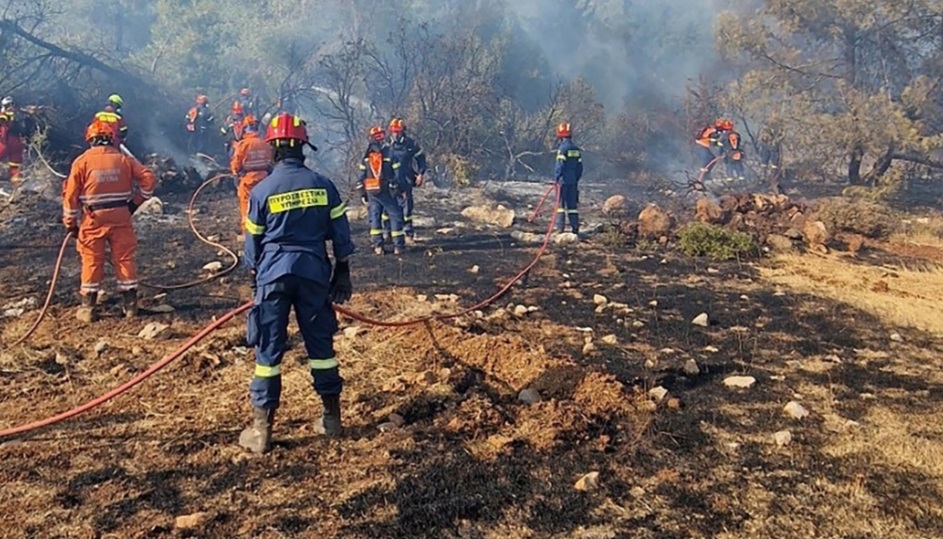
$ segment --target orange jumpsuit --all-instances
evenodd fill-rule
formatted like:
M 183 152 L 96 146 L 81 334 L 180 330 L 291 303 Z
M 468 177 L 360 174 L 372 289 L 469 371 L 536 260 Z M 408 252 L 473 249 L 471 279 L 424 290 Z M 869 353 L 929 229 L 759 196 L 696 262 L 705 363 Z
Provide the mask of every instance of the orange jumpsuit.
M 156 178 L 153 172 L 133 158 L 125 156 L 115 146 L 95 146 L 86 151 L 73 162 L 70 174 L 64 183 L 63 202 L 63 222 L 68 228 L 78 223 L 80 210 L 83 215 L 79 229 L 77 248 L 82 260 L 81 283 L 81 295 L 98 293 L 104 272 L 106 242 L 110 248 L 117 277 L 117 290 L 122 292 L 138 288 L 134 255 L 137 244 L 128 203 L 132 201 L 139 205 L 152 196 L 156 183 Z
M 0 112 L 0 162 L 6 160 L 11 178 L 14 181 L 18 180 L 20 168 L 22 163 L 25 146 L 18 130 L 15 118 L 15 114 L 13 110 L 4 110 Z
M 250 193 L 253 187 L 262 181 L 270 173 L 273 162 L 273 154 L 271 146 L 262 139 L 256 131 L 246 131 L 242 139 L 236 142 L 235 150 L 230 164 L 232 173 L 240 178 L 237 190 L 240 208 L 240 225 L 243 231 L 248 208 Z

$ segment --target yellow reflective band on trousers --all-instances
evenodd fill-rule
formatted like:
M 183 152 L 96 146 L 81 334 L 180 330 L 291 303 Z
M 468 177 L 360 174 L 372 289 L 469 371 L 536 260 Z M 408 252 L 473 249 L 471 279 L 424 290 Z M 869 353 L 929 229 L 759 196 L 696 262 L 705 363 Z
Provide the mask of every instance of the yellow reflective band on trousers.
M 370 229 L 370 235 L 381 235 L 383 234 L 383 230 L 381 229 Z
M 400 237 L 405 235 L 406 234 L 402 231 L 392 231 L 391 233 L 391 237 Z
M 332 220 L 339 218 L 345 215 L 347 210 L 347 205 L 343 203 L 331 209 L 330 215 Z
M 382 213 L 381 220 L 383 221 L 387 221 L 390 219 L 388 215 L 384 213 L 383 215 Z
M 256 364 L 254 373 L 255 377 L 260 378 L 270 378 L 275 377 L 280 375 L 280 365 L 270 366 Z
M 326 370 L 335 368 L 339 367 L 336 358 L 329 358 L 327 359 L 309 359 L 309 368 L 312 370 Z
M 267 200 L 269 211 L 272 213 L 280 213 L 297 209 L 312 207 L 328 206 L 328 197 L 326 189 L 305 189 L 271 196 Z
M 244 223 L 246 231 L 255 236 L 262 235 L 265 231 L 265 226 L 256 224 L 247 218 Z

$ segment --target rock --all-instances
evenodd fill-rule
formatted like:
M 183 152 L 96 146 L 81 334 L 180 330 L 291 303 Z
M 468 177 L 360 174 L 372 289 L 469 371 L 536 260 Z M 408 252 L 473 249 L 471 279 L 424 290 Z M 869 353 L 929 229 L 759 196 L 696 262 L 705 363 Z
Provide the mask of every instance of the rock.
M 601 339 L 603 343 L 609 345 L 613 345 L 613 346 L 618 344 L 618 339 L 616 335 L 612 334 L 608 334 L 608 335 L 602 337 L 602 339 Z
M 864 245 L 865 239 L 862 235 L 855 234 L 850 236 L 846 240 L 847 250 L 852 254 L 857 254 L 861 250 Z
M 544 240 L 544 235 L 525 232 L 518 230 L 513 230 L 510 235 L 513 239 L 517 240 L 523 243 L 542 244 Z
M 903 342 L 903 338 L 899 333 L 895 332 L 892 332 L 889 337 L 891 341 L 898 342 Z
M 115 377 L 122 377 L 126 375 L 130 372 L 128 366 L 124 364 L 119 364 L 109 370 L 110 374 Z
M 686 375 L 691 376 L 696 376 L 700 374 L 700 369 L 697 363 L 694 359 L 688 359 L 683 366 L 683 371 Z
M 151 197 L 143 202 L 138 208 L 135 213 L 135 217 L 143 215 L 159 215 L 163 214 L 163 203 L 158 197 Z
M 708 353 L 718 353 L 719 349 L 713 346 L 707 345 L 703 350 Z
M 642 487 L 636 486 L 629 490 L 629 494 L 633 496 L 635 498 L 639 498 L 643 497 L 646 493 L 646 492 Z
M 636 320 L 631 323 L 632 328 L 639 329 L 645 327 L 645 323 L 641 321 L 637 320 Z
M 808 245 L 812 247 L 826 246 L 830 239 L 828 231 L 826 227 L 822 221 L 807 221 L 803 228 L 803 234 Z
M 461 211 L 461 215 L 473 221 L 496 226 L 503 228 L 509 228 L 513 225 L 516 213 L 500 204 L 494 207 L 487 205 L 470 206 Z
M 709 327 L 710 324 L 709 317 L 706 313 L 701 313 L 690 322 L 694 325 L 702 327 Z
M 623 195 L 615 195 L 608 198 L 603 204 L 602 211 L 604 215 L 611 216 L 624 216 L 628 211 L 628 201 Z
M 785 414 L 797 420 L 801 420 L 809 415 L 809 411 L 799 403 L 795 401 L 790 401 L 784 408 L 783 410 Z
M 420 294 L 416 296 L 417 301 L 421 302 L 425 302 L 428 300 L 428 296 L 423 294 Z
M 413 215 L 413 226 L 423 228 L 433 228 L 437 226 L 437 222 L 435 218 L 431 216 L 419 216 Z
M 543 399 L 540 394 L 536 389 L 530 388 L 526 388 L 520 392 L 518 396 L 518 400 L 526 404 L 534 404 L 539 402 Z
M 790 444 L 792 440 L 792 436 L 791 432 L 787 430 L 785 430 L 774 433 L 773 438 L 776 444 L 781 447 L 785 446 Z
M 71 363 L 71 359 L 65 354 L 59 351 L 56 351 L 54 360 L 56 364 L 62 366 L 66 366 Z
M 390 413 L 388 417 L 389 422 L 394 424 L 397 427 L 402 427 L 405 423 L 405 419 L 402 415 L 395 413 Z
M 469 269 L 469 273 L 474 274 L 478 274 L 480 270 L 479 266 L 478 265 L 474 265 Z
M 391 421 L 380 423 L 377 427 L 380 432 L 388 432 L 397 429 L 398 425 Z
M 443 235 L 447 235 L 452 233 L 455 229 L 450 227 L 443 227 L 445 228 L 440 228 L 436 230 L 436 234 Z
M 585 343 L 582 349 L 582 354 L 583 356 L 587 356 L 591 354 L 595 351 L 596 347 L 595 346 L 592 342 L 587 342 L 589 343 Z
M 178 516 L 175 520 L 175 527 L 178 529 L 194 529 L 201 528 L 207 524 L 211 519 L 211 515 L 206 512 L 198 512 L 188 515 Z
M 683 403 L 680 399 L 676 398 L 670 398 L 667 402 L 667 406 L 669 409 L 676 410 L 683 408 Z
M 537 312 L 541 309 L 540 308 L 539 306 L 528 306 L 527 309 L 528 313 L 532 313 Z
M 148 308 L 147 310 L 152 313 L 163 314 L 167 314 L 175 312 L 175 308 L 173 306 L 166 304 L 161 304 Z
M 657 300 L 652 300 L 647 304 L 651 307 L 657 307 L 659 303 L 658 302 Z
M 517 317 L 522 317 L 529 313 L 529 308 L 523 305 L 516 305 L 513 311 L 514 315 L 519 316 Z
M 648 396 L 656 402 L 660 402 L 666 398 L 668 394 L 668 390 L 661 386 L 657 386 L 648 391 Z
M 776 234 L 771 234 L 766 237 L 766 243 L 773 251 L 782 252 L 790 252 L 795 250 L 795 246 L 792 241 L 792 240 L 785 236 Z
M 96 343 L 94 347 L 94 351 L 96 355 L 100 355 L 107 349 L 108 345 L 107 341 L 100 339 Z
M 344 329 L 343 332 L 344 336 L 349 339 L 354 339 L 358 336 L 366 331 L 365 329 L 359 326 L 351 326 Z
M 145 340 L 153 340 L 165 337 L 169 329 L 168 325 L 155 322 L 147 324 L 139 333 L 137 336 Z
M 802 232 L 795 228 L 790 228 L 784 233 L 784 237 L 785 237 L 791 240 L 798 241 L 802 241 L 804 238 Z
M 580 478 L 574 485 L 574 489 L 581 491 L 588 491 L 597 488 L 599 484 L 599 472 L 589 472 Z
M 203 270 L 215 273 L 221 271 L 223 268 L 223 264 L 218 261 L 214 261 L 204 265 L 202 268 Z
M 594 294 L 593 299 L 594 304 L 598 306 L 602 305 L 606 305 L 608 303 L 608 299 L 604 296 L 599 294 Z
M 739 388 L 744 389 L 751 388 L 755 384 L 756 380 L 753 376 L 732 376 L 724 379 L 724 385 L 731 388 Z
M 668 235 L 674 226 L 674 218 L 655 204 L 648 204 L 640 213 L 638 218 L 639 230 L 639 235 L 648 238 L 657 238 Z
M 695 217 L 698 221 L 711 224 L 723 224 L 729 217 L 729 213 L 724 211 L 716 202 L 707 197 L 701 197 L 696 201 Z
M 559 233 L 554 235 L 553 240 L 556 245 L 562 245 L 578 243 L 579 242 L 579 238 L 577 234 L 570 232 L 565 232 L 563 233 Z

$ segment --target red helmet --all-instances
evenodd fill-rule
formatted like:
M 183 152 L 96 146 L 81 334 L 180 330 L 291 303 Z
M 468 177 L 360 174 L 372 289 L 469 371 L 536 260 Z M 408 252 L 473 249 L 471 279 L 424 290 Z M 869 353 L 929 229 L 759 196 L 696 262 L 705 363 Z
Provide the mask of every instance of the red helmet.
M 250 114 L 243 119 L 242 124 L 244 128 L 257 127 L 258 125 L 258 120 L 254 115 Z
M 558 138 L 567 138 L 572 136 L 572 131 L 571 126 L 568 122 L 563 122 L 558 125 L 556 130 L 556 134 Z
M 404 132 L 406 128 L 404 120 L 399 118 L 395 118 L 391 120 L 389 125 L 389 129 L 392 133 L 396 134 Z
M 247 97 L 251 95 L 251 90 L 248 88 L 242 88 L 240 91 L 240 95 L 244 97 Z
M 233 103 L 231 110 L 232 114 L 236 115 L 240 115 L 244 114 L 244 109 L 242 103 L 238 101 L 237 101 Z
M 106 122 L 95 118 L 87 128 L 85 136 L 85 140 L 88 142 L 99 141 L 107 141 L 112 144 L 117 137 L 116 124 L 112 122 Z
M 726 131 L 733 130 L 734 126 L 732 122 L 728 119 L 718 119 L 715 123 L 715 128 Z
M 377 141 L 382 141 L 385 139 L 386 135 L 385 131 L 379 126 L 372 126 L 369 131 L 369 136 L 373 139 Z
M 209 100 L 207 96 L 202 94 L 200 94 L 196 96 L 196 103 L 201 105 L 205 105 L 209 103 Z
M 287 145 L 294 146 L 294 141 L 305 143 L 309 141 L 305 122 L 298 117 L 287 113 L 282 113 L 272 119 L 267 129 L 265 140 L 267 142 L 275 142 L 277 146 L 283 141 L 292 141 Z

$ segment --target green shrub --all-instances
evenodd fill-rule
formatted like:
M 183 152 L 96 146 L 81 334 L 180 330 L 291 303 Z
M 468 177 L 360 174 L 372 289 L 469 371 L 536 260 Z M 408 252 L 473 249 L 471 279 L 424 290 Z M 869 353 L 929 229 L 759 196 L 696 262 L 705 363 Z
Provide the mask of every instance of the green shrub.
M 706 256 L 716 260 L 725 260 L 750 256 L 757 256 L 759 252 L 758 246 L 750 235 L 743 233 L 729 230 L 722 227 L 699 222 L 692 222 L 682 228 L 679 232 L 679 244 L 682 250 L 686 255 L 695 257 Z
M 885 239 L 900 229 L 901 222 L 897 215 L 884 205 L 860 199 L 834 197 L 823 200 L 819 203 L 814 217 L 823 222 L 829 231 L 859 234 L 872 239 Z

